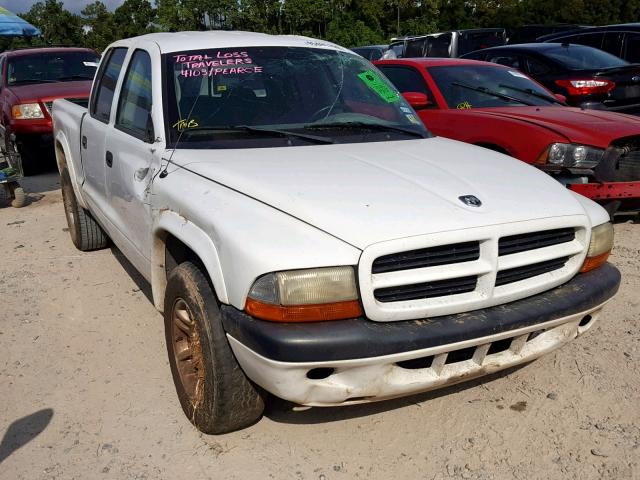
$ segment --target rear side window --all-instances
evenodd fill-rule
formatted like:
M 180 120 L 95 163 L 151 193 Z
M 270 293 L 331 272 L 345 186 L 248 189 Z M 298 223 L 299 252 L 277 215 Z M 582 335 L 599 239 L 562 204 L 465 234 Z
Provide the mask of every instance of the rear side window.
M 136 137 L 146 141 L 151 141 L 152 133 L 151 112 L 152 98 L 151 60 L 147 51 L 137 50 L 132 56 L 123 84 L 120 95 L 116 119 L 116 127 Z
M 622 52 L 624 33 L 612 31 L 605 33 L 603 43 L 601 49 L 618 57 L 622 57 Z
M 433 96 L 424 79 L 420 73 L 413 68 L 409 67 L 391 66 L 379 66 L 379 67 L 385 75 L 395 86 L 401 93 L 410 92 L 417 92 L 426 94 L 430 102 L 429 108 L 438 107 L 434 102 Z
M 425 49 L 425 44 L 427 40 L 426 38 L 422 38 L 418 39 L 412 40 L 407 41 L 406 49 L 405 52 L 404 57 L 407 58 L 423 57 Z
M 95 93 L 92 97 L 90 114 L 95 118 L 103 122 L 108 123 L 110 119 L 111 108 L 115 90 L 119 75 L 123 65 L 127 50 L 126 48 L 115 48 L 107 53 L 108 56 L 100 67 L 95 88 Z
M 636 33 L 626 33 L 625 49 L 625 53 L 623 58 L 629 62 L 634 63 L 640 63 L 640 34 Z
M 527 68 L 527 72 L 532 76 L 540 75 L 544 75 L 550 73 L 551 69 L 548 65 L 534 58 L 530 57 L 525 57 L 525 60 Z
M 578 36 L 570 37 L 569 42 L 577 43 L 599 49 L 601 49 L 604 38 L 604 33 L 590 33 L 584 34 Z
M 506 53 L 499 53 L 497 54 L 489 55 L 486 60 L 490 62 L 521 70 L 521 66 L 519 56 L 514 54 Z

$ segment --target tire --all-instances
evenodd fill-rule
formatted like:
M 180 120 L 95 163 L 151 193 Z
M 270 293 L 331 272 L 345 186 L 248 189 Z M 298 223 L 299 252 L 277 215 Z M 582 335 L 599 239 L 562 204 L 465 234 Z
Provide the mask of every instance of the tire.
M 18 186 L 13 189 L 13 199 L 11 203 L 12 207 L 17 208 L 21 208 L 27 205 L 27 197 L 23 188 Z
M 10 191 L 7 184 L 0 184 L 0 207 L 4 207 L 10 204 L 11 200 L 11 196 Z
M 80 251 L 90 251 L 105 248 L 108 244 L 108 238 L 105 232 L 87 210 L 78 205 L 68 171 L 65 167 L 61 173 L 61 186 L 64 208 L 71 237 L 73 243 Z
M 200 268 L 188 261 L 177 266 L 170 274 L 167 285 L 164 306 L 165 332 L 169 361 L 177 394 L 184 413 L 194 426 L 206 434 L 222 434 L 247 427 L 260 419 L 264 409 L 264 401 L 258 390 L 244 374 L 231 350 L 223 328 L 217 299 L 207 278 Z
M 620 207 L 622 202 L 618 200 L 612 200 L 614 201 L 610 201 L 603 204 L 602 205 L 610 216 L 610 219 L 613 223 L 615 214 L 617 212 Z

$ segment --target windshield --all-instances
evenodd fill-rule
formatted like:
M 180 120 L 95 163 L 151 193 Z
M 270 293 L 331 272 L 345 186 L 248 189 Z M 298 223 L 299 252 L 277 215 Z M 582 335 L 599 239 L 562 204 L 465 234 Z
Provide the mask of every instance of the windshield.
M 242 49 L 214 49 L 165 54 L 165 62 L 168 79 L 166 93 L 168 118 L 167 125 L 169 144 L 177 148 L 237 148 L 379 141 L 390 140 L 405 140 L 429 136 L 415 113 L 398 92 L 374 66 L 355 54 L 333 50 L 291 47 L 251 47 Z
M 622 67 L 630 64 L 625 60 L 598 49 L 590 47 L 572 44 L 564 46 L 560 45 L 553 48 L 543 50 L 544 55 L 558 62 L 567 68 L 573 70 L 595 70 Z
M 17 56 L 9 58 L 7 70 L 7 85 L 16 85 L 81 80 L 92 80 L 100 59 L 96 53 L 81 51 L 72 52 L 50 52 Z
M 458 66 L 448 66 L 430 67 L 428 70 L 450 108 L 465 109 L 495 107 L 537 105 L 542 106 L 556 105 L 560 104 L 552 94 L 517 70 L 485 65 L 462 65 Z

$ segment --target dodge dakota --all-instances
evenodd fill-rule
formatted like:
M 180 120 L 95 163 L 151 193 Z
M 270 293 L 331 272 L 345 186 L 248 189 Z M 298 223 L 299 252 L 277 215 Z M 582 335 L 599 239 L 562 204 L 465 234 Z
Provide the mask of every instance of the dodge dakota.
M 334 406 L 375 401 L 430 390 L 530 361 L 589 331 L 620 284 L 619 271 L 606 261 L 613 244 L 613 230 L 606 211 L 591 200 L 569 191 L 540 171 L 501 153 L 430 135 L 406 100 L 372 64 L 346 49 L 327 42 L 301 37 L 239 32 L 155 33 L 114 43 L 105 50 L 86 107 L 70 100 L 56 100 L 53 105 L 54 139 L 67 221 L 73 243 L 82 251 L 104 248 L 111 240 L 151 284 L 154 304 L 164 317 L 168 357 L 179 401 L 188 419 L 203 432 L 220 433 L 242 428 L 260 419 L 267 393 L 307 406 Z

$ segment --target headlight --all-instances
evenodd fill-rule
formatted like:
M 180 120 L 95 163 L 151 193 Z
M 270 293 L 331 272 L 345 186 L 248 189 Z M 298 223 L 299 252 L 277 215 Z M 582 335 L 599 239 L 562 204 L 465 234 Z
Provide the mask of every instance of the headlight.
M 12 106 L 12 114 L 13 118 L 18 119 L 37 119 L 44 118 L 44 114 L 39 104 L 37 103 L 29 103 L 27 104 L 20 104 Z
M 250 290 L 244 310 L 252 316 L 266 320 L 285 322 L 296 322 L 334 320 L 357 317 L 363 314 L 359 303 L 354 268 L 350 266 L 285 271 L 266 274 L 257 279 Z
M 580 271 L 585 272 L 592 270 L 604 264 L 607 260 L 613 246 L 614 238 L 614 231 L 612 223 L 608 222 L 592 228 L 590 242 L 587 256 Z
M 561 143 L 555 143 L 550 146 L 546 152 L 546 160 L 551 164 L 569 167 L 588 168 L 593 168 L 599 163 L 604 153 L 603 149 L 580 145 Z

